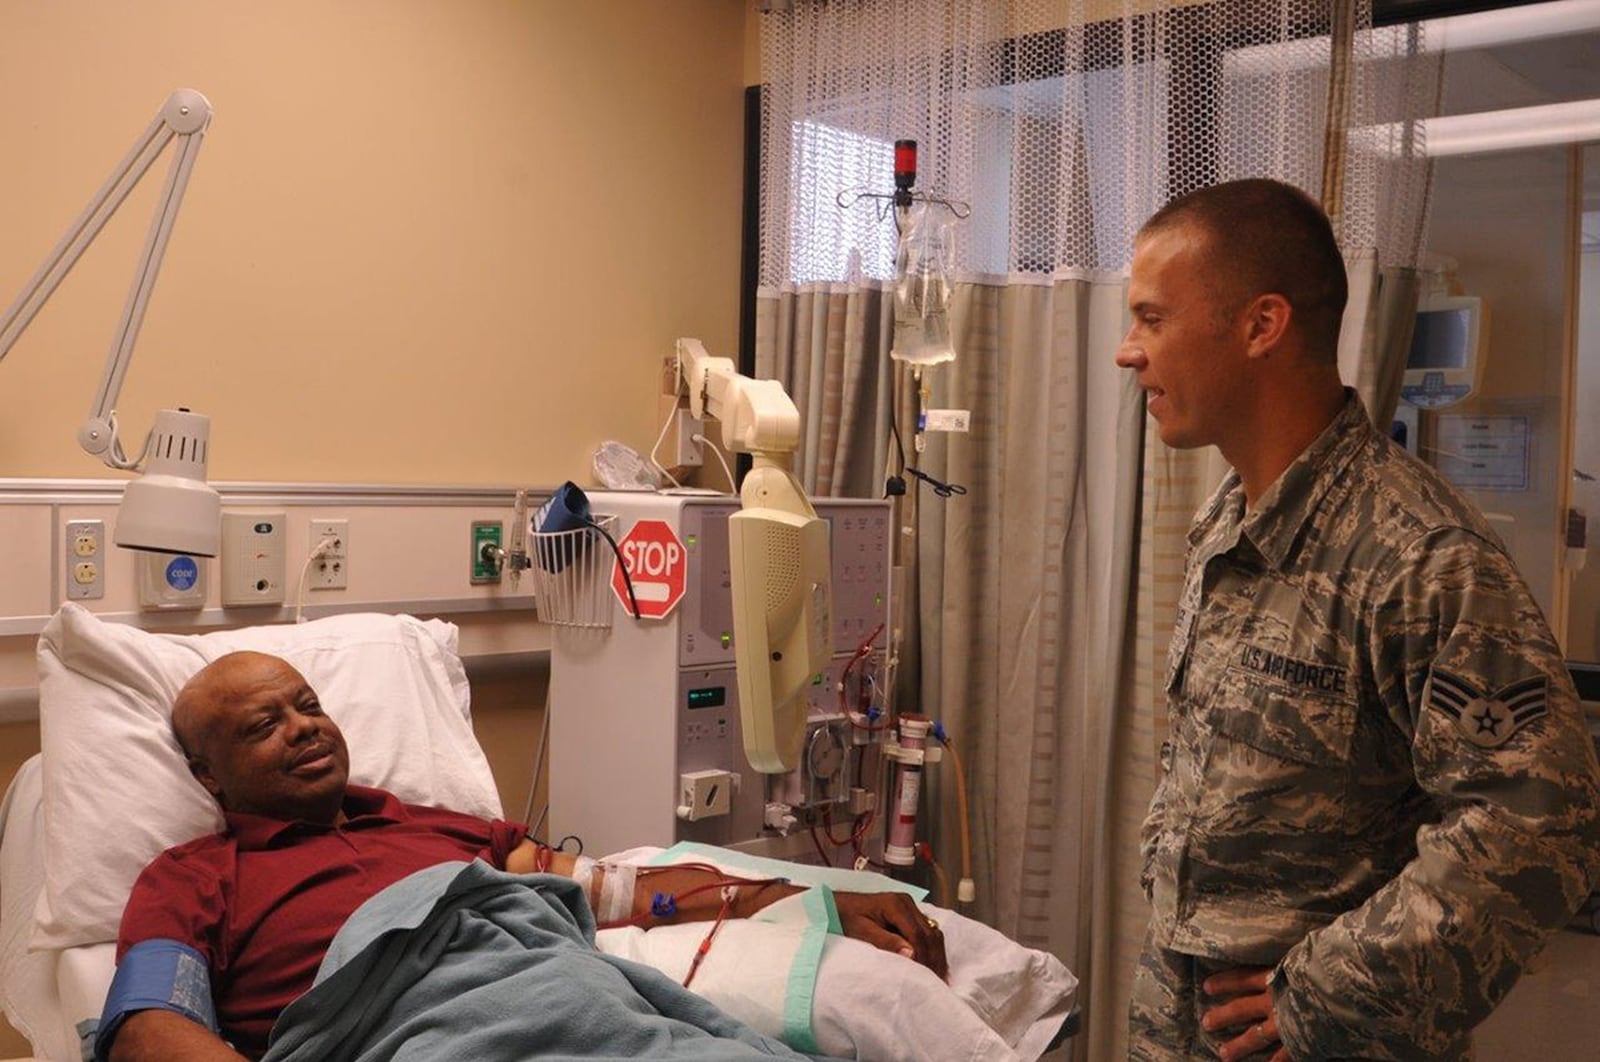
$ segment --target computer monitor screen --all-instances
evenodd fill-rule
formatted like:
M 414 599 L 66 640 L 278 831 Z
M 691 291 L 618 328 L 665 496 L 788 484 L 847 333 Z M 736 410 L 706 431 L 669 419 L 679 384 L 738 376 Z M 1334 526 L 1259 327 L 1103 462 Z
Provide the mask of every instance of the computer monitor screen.
M 814 676 L 826 669 L 831 653 L 831 564 L 828 522 L 815 516 L 752 506 L 729 517 L 730 571 L 735 657 L 742 731 L 747 760 L 757 772 L 784 773 L 798 765 L 804 743 L 807 712 L 806 693 Z
M 1486 311 L 1479 296 L 1430 294 L 1421 299 L 1415 316 L 1411 343 L 1401 384 L 1400 397 L 1412 406 L 1427 410 L 1442 409 L 1463 401 L 1475 392 L 1481 381 L 1486 331 Z
M 1417 313 L 1407 367 L 1413 370 L 1444 369 L 1466 369 L 1472 354 L 1470 345 L 1473 340 L 1472 310 L 1465 306 L 1434 310 L 1424 310 Z

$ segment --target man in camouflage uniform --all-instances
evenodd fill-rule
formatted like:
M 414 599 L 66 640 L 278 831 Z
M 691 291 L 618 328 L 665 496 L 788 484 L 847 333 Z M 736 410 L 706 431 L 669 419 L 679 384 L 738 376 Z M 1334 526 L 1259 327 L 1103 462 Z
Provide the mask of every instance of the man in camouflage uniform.
M 1479 513 L 1441 476 L 1376 432 L 1358 398 L 1339 383 L 1335 348 L 1347 288 L 1328 219 L 1307 196 L 1275 181 L 1235 181 L 1169 203 L 1144 227 L 1136 243 L 1129 298 L 1134 321 L 1116 360 L 1136 372 L 1163 441 L 1176 448 L 1216 444 L 1234 469 L 1195 520 L 1166 682 L 1173 728 L 1142 840 L 1153 921 L 1135 978 L 1129 1057 L 1137 1059 L 1457 1059 L 1470 1055 L 1470 1031 L 1504 996 L 1530 959 L 1587 897 L 1600 862 L 1600 771 L 1559 648 L 1512 562 Z

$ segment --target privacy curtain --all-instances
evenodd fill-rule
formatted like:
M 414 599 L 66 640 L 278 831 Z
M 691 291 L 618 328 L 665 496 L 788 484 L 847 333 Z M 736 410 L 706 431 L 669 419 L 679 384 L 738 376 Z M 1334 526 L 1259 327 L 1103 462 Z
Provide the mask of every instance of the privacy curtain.
M 898 508 L 903 628 L 897 702 L 942 721 L 965 759 L 978 898 L 972 912 L 1023 942 L 1054 951 L 1080 976 L 1084 1031 L 1072 1044 L 1078 1058 L 1121 1057 L 1129 986 L 1148 909 L 1138 886 L 1138 832 L 1154 783 L 1166 716 L 1156 672 L 1174 614 L 1188 520 L 1223 469 L 1215 454 L 1168 452 L 1146 425 L 1138 388 L 1111 362 L 1125 324 L 1125 278 L 1134 232 L 1162 203 L 1183 192 L 1232 177 L 1273 175 L 1327 201 L 1363 296 L 1346 337 L 1346 380 L 1390 407 L 1399 385 L 1391 353 L 1405 340 L 1407 271 L 1420 253 L 1427 175 L 1416 119 L 1432 105 L 1438 76 L 1414 30 L 1371 30 L 1369 6 L 1316 0 L 1239 0 L 1181 5 L 987 0 L 793 0 L 762 15 L 761 271 L 757 313 L 757 375 L 781 379 L 799 404 L 806 431 L 799 470 L 814 495 L 881 496 L 886 472 L 905 462 L 966 492 L 943 497 L 914 481 Z M 891 192 L 893 141 L 919 141 L 918 188 L 971 208 L 958 227 L 951 328 L 957 360 L 916 377 L 892 359 L 895 223 L 872 194 Z M 922 829 L 951 878 L 958 859 L 958 813 L 949 765 L 931 769 Z M 927 435 L 919 453 L 912 432 L 919 407 L 970 410 L 970 433 Z

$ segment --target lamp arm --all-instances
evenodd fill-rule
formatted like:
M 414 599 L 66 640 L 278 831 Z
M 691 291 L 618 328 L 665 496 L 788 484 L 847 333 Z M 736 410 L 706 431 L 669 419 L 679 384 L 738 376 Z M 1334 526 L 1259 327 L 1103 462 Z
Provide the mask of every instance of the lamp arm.
M 152 222 L 136 264 L 133 282 L 107 358 L 107 362 L 88 417 L 78 433 L 78 444 L 113 468 L 136 468 L 139 459 L 127 461 L 117 440 L 114 409 L 178 210 L 212 112 L 210 102 L 199 92 L 183 88 L 171 94 L 149 126 L 56 245 L 27 286 L 0 317 L 0 358 L 4 357 L 122 203 L 173 138 L 180 138 L 180 147 L 171 164 Z
M 677 342 L 679 371 L 690 398 L 692 414 L 697 417 L 712 416 L 721 422 L 723 443 L 730 450 L 758 455 L 766 463 L 788 469 L 800 440 L 800 417 L 796 405 L 777 380 L 757 380 L 737 373 L 731 358 L 709 356 L 699 340 L 685 338 Z
M 136 266 L 134 279 L 109 352 L 105 368 L 87 419 L 79 431 L 78 442 L 89 453 L 98 454 L 110 465 L 114 456 L 118 467 L 133 467 L 123 461 L 117 442 L 113 409 L 119 395 L 176 218 L 201 145 L 211 107 L 206 102 L 203 113 L 189 132 L 175 130 L 162 140 L 178 135 L 180 143 L 168 171 L 160 198 Z M 185 121 L 196 117 L 194 110 L 181 102 L 175 117 Z

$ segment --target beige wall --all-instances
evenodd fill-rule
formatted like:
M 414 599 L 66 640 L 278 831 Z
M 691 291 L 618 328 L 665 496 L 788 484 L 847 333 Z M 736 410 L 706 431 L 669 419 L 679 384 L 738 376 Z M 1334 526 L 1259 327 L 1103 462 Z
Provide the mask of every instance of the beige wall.
M 0 778 L 4 786 L 8 786 L 18 770 L 26 760 L 40 751 L 40 730 L 37 722 L 0 723 Z
M 648 450 L 657 429 L 658 364 L 681 334 L 731 352 L 736 339 L 747 0 L 565 2 L 558 0 L 282 0 L 273 4 L 0 0 L 0 307 L 7 305 L 174 88 L 199 88 L 215 109 L 119 406 L 130 449 L 137 449 L 157 407 L 184 404 L 213 416 L 211 475 L 218 480 L 549 485 L 567 478 L 590 483 L 589 454 L 605 438 Z M 112 476 L 76 447 L 72 435 L 87 410 L 171 153 L 168 149 L 0 367 L 0 477 Z M 543 695 L 536 685 L 504 678 L 475 688 L 477 725 L 511 815 L 525 802 Z M 0 726 L 0 781 L 38 747 L 37 723 Z M 21 1048 L 0 1022 L 0 1055 Z
M 1562 428 L 1561 418 L 1566 316 L 1565 293 L 1568 239 L 1568 161 L 1565 147 L 1441 159 L 1436 165 L 1428 250 L 1455 260 L 1462 290 L 1485 300 L 1488 326 L 1482 384 L 1480 392 L 1447 414 L 1528 416 L 1531 430 L 1528 489 L 1521 491 L 1465 491 L 1470 499 L 1491 518 L 1553 628 L 1559 633 L 1564 615 L 1558 613 L 1556 562 Z
M 744 26 L 744 82 L 747 86 L 761 84 L 761 46 L 760 41 L 761 17 L 757 0 L 746 0 L 746 14 Z
M 570 477 L 586 483 L 592 447 L 610 437 L 647 450 L 655 435 L 657 366 L 677 335 L 696 335 L 718 350 L 736 343 L 746 2 L 742 0 L 567 2 L 556 0 L 375 0 L 110 4 L 76 0 L 39 4 L 5 0 L 0 14 L 0 300 L 9 301 L 175 87 L 199 88 L 215 109 L 119 407 L 133 449 L 158 407 L 182 403 L 212 415 L 212 478 L 334 482 L 551 484 Z M 0 368 L 0 477 L 101 475 L 72 439 L 86 412 L 168 159 L 163 156 Z
M 527 806 L 543 719 L 548 671 L 537 673 L 508 674 L 474 681 L 472 692 L 474 731 L 488 758 L 497 784 L 505 817 L 520 821 Z M 549 766 L 547 761 L 534 802 L 533 818 L 546 797 Z

